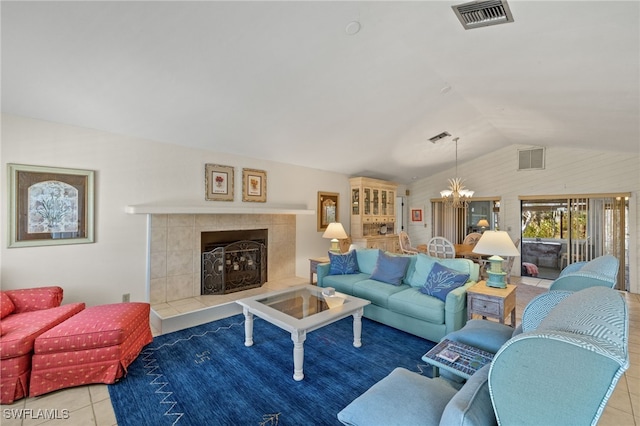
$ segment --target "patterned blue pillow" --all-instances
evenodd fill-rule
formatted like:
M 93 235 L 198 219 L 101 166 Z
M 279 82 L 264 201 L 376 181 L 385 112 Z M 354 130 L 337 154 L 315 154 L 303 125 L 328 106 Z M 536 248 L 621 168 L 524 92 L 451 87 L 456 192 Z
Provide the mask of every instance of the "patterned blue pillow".
M 464 274 L 446 267 L 439 263 L 435 263 L 427 278 L 426 282 L 420 289 L 421 292 L 428 295 L 436 297 L 444 302 L 448 293 L 454 289 L 459 287 L 465 284 L 469 278 L 470 274 Z
M 330 268 L 329 275 L 335 275 L 354 274 L 359 272 L 358 264 L 357 259 L 356 252 L 357 251 L 353 250 L 345 254 L 336 254 L 329 251 L 330 264 Z
M 410 259 L 409 257 L 397 256 L 391 256 L 382 251 L 381 250 L 375 267 L 370 278 L 374 280 L 398 286 L 402 283 L 402 280 L 407 269 Z

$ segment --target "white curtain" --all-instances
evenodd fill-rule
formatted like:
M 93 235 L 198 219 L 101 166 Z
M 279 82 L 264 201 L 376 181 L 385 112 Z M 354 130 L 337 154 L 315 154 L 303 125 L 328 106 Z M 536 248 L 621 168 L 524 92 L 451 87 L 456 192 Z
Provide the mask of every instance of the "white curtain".
M 432 237 L 438 236 L 443 237 L 455 244 L 461 244 L 466 235 L 467 223 L 467 207 L 456 208 L 439 201 L 434 201 L 432 204 Z

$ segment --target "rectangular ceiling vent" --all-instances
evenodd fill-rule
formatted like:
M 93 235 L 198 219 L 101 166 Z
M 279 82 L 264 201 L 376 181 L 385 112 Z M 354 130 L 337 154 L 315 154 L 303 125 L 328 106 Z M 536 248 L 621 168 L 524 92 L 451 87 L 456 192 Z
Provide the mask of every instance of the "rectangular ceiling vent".
M 484 1 L 475 1 L 459 5 L 452 6 L 455 13 L 465 29 L 471 29 L 481 27 L 506 23 L 515 21 L 506 0 L 486 0 Z
M 450 133 L 445 131 L 437 135 L 430 138 L 428 140 L 435 144 L 437 142 L 447 137 L 451 136 L 451 134 Z
M 541 170 L 545 168 L 545 148 L 531 148 L 529 149 L 518 149 L 518 171 L 525 170 Z

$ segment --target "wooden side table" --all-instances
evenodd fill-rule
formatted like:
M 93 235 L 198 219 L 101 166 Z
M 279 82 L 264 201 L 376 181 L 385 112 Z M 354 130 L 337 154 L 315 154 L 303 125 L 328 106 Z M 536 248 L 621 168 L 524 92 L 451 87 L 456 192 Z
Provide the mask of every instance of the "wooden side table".
M 486 281 L 479 281 L 478 283 L 467 290 L 467 303 L 468 319 L 472 319 L 473 314 L 481 315 L 484 320 L 488 317 L 499 319 L 497 320 L 504 325 L 506 315 L 510 314 L 511 318 L 511 326 L 515 328 L 516 320 L 516 285 L 508 284 L 506 288 L 487 287 Z
M 313 277 L 314 273 L 318 274 L 317 273 L 317 265 L 321 263 L 327 263 L 330 261 L 329 257 L 321 257 L 319 258 L 311 258 L 309 259 L 310 263 L 310 284 L 314 284 Z

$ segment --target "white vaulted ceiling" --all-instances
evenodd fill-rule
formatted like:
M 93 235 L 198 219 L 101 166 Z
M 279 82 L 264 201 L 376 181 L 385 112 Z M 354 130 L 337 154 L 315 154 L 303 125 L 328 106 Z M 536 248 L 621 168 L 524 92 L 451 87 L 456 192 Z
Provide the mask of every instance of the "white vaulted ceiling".
M 395 180 L 403 184 L 453 166 L 455 157 L 452 137 L 435 146 L 427 139 L 446 130 L 459 139 L 459 161 L 464 161 L 507 145 L 558 146 L 632 152 L 640 150 L 640 4 L 636 1 L 509 1 L 515 22 L 465 31 L 450 6 L 464 1 L 384 2 L 18 2 L 2 1 L 2 112 L 162 141 L 339 172 Z M 351 21 L 358 21 L 362 29 L 352 36 L 345 31 Z

